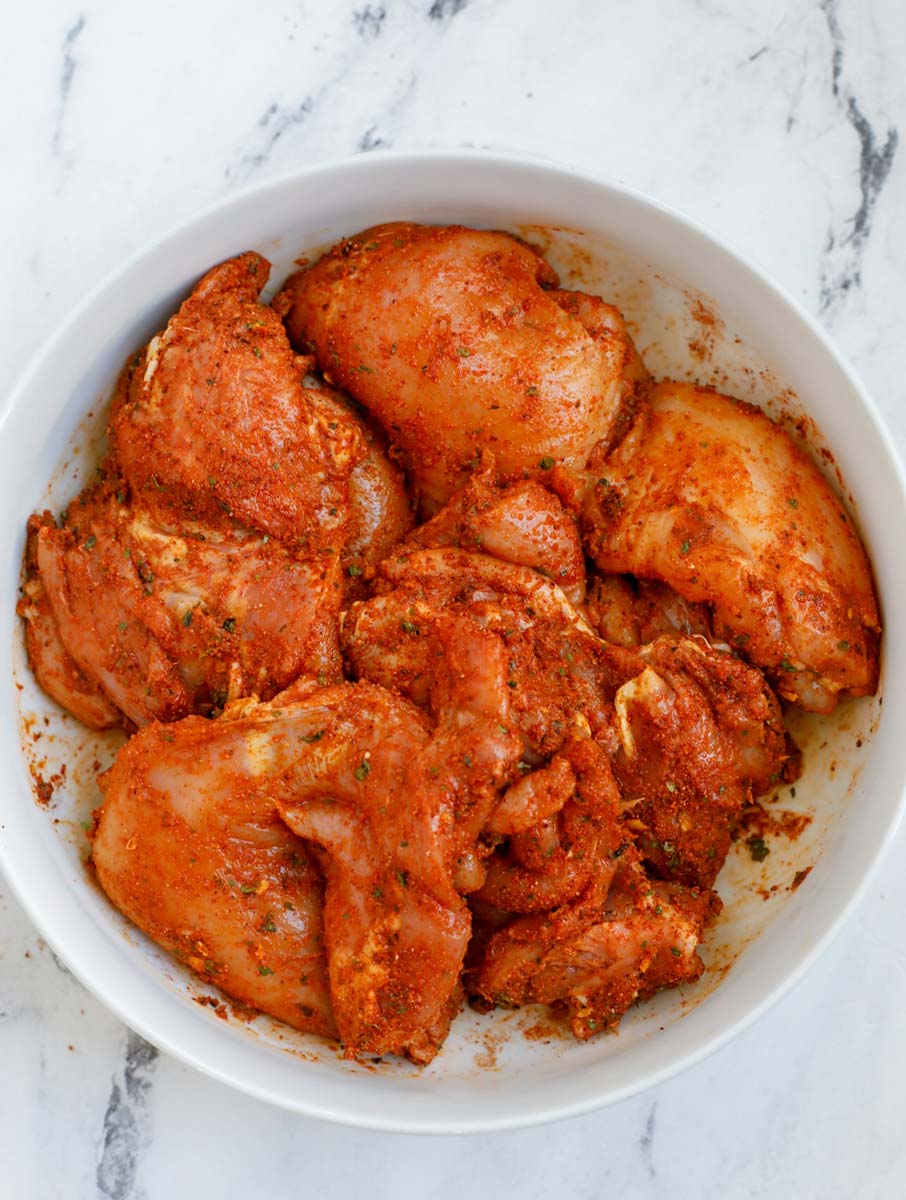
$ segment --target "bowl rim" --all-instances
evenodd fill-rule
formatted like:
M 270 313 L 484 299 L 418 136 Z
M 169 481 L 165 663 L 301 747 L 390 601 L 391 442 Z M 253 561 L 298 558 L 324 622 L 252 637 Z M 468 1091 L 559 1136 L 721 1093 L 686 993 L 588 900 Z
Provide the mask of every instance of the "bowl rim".
M 771 985 L 756 1003 L 692 1049 L 626 1083 L 603 1093 L 582 1096 L 553 1110 L 504 1112 L 501 1116 L 464 1121 L 432 1116 L 405 1119 L 365 1106 L 347 1112 L 313 1098 L 281 1095 L 155 1028 L 151 1015 L 131 1013 L 90 959 L 58 939 L 52 913 L 29 886 L 0 820 L 0 871 L 29 918 L 80 982 L 124 1023 L 159 1048 L 205 1074 L 257 1098 L 304 1115 L 377 1131 L 426 1134 L 496 1132 L 571 1118 L 648 1090 L 702 1061 L 742 1033 L 797 985 L 839 932 L 865 894 L 896 835 L 906 809 L 906 775 L 900 782 L 898 802 L 856 885 L 793 968 Z M 528 154 L 458 148 L 403 151 L 387 150 L 332 158 L 281 173 L 227 195 L 167 229 L 107 273 L 66 316 L 40 346 L 11 389 L 0 411 L 0 441 L 5 437 L 10 418 L 56 348 L 80 324 L 104 296 L 141 267 L 152 262 L 169 244 L 189 236 L 232 209 L 283 187 L 315 183 L 321 177 L 338 171 L 367 174 L 375 160 L 404 167 L 420 166 L 438 169 L 467 162 L 493 168 L 526 170 L 585 184 L 660 214 L 679 229 L 709 243 L 756 279 L 781 307 L 790 311 L 810 332 L 858 396 L 866 419 L 872 424 L 886 452 L 902 508 L 906 514 L 906 471 L 890 434 L 870 394 L 838 350 L 826 329 L 801 304 L 734 246 L 682 212 L 614 178 L 566 163 Z

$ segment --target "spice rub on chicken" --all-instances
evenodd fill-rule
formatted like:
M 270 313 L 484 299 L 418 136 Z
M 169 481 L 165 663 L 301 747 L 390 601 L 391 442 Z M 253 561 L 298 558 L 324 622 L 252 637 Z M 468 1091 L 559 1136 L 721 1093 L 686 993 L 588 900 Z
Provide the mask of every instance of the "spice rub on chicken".
M 350 569 L 362 571 L 410 528 L 412 515 L 402 475 L 384 454 L 379 436 L 339 394 L 306 378 L 310 362 L 296 356 L 274 311 L 258 300 L 270 266 L 260 255 L 248 253 L 215 267 L 202 279 L 160 335 L 129 360 L 116 389 L 108 431 L 111 449 L 97 481 L 71 503 L 58 524 L 49 512 L 32 518 L 21 612 L 28 625 L 29 661 L 46 690 L 88 725 L 99 728 L 217 712 L 229 700 L 253 694 L 267 700 L 302 675 L 331 683 L 342 677 L 336 628 Z
M 391 222 L 345 240 L 315 264 L 292 276 L 275 302 L 297 348 L 314 353 L 324 374 L 339 384 L 381 423 L 426 511 L 434 512 L 465 482 L 484 450 L 491 450 L 505 472 L 533 469 L 546 458 L 580 470 L 598 445 L 609 445 L 617 436 L 637 384 L 646 377 L 619 312 L 596 297 L 559 290 L 557 275 L 534 248 L 506 233 Z
M 353 235 L 289 278 L 270 305 L 261 300 L 270 265 L 251 250 L 210 270 L 159 334 L 129 360 L 112 398 L 108 452 L 97 477 L 61 514 L 35 513 L 28 526 L 20 609 L 30 663 L 46 692 L 88 728 L 123 727 L 132 735 L 100 782 L 104 796 L 91 836 L 94 871 L 113 904 L 207 984 L 307 1033 L 337 1040 L 348 1057 L 402 1054 L 423 1065 L 440 1050 L 465 995 L 479 1008 L 548 1004 L 581 1040 L 615 1028 L 632 1005 L 661 990 L 696 981 L 705 968 L 701 948 L 721 910 L 720 871 L 752 800 L 797 777 L 801 758 L 784 727 L 783 705 L 822 711 L 877 687 L 880 625 L 870 566 L 852 520 L 804 450 L 761 411 L 705 388 L 650 379 L 618 311 L 600 297 L 564 289 L 541 253 L 508 233 L 396 222 Z
M 662 582 L 688 601 L 711 607 L 714 635 L 729 642 L 765 672 L 781 696 L 814 711 L 830 711 L 841 694 L 873 694 L 878 682 L 880 620 L 870 565 L 851 518 L 813 462 L 785 431 L 756 407 L 690 384 L 663 382 L 651 390 L 626 438 L 600 466 L 600 473 L 588 495 L 585 526 L 588 550 L 601 570 Z

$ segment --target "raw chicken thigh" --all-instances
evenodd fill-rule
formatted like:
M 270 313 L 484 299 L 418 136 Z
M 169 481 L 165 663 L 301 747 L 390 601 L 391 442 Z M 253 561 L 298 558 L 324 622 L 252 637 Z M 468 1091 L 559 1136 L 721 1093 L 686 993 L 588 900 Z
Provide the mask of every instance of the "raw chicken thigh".
M 580 1040 L 615 1027 L 632 1003 L 702 975 L 701 944 L 722 906 L 714 888 L 747 806 L 800 772 L 800 755 L 784 727 L 781 700 L 822 712 L 878 686 L 880 622 L 870 566 L 851 519 L 806 453 L 761 411 L 706 388 L 651 380 L 618 311 L 599 297 L 565 289 L 538 251 L 511 234 L 399 222 L 363 231 L 292 275 L 270 307 L 260 300 L 270 264 L 251 251 L 211 269 L 159 335 L 129 361 L 113 397 L 107 460 L 58 523 L 48 511 L 29 521 L 22 600 L 29 660 L 46 691 L 88 727 L 137 729 L 106 773 L 91 842 L 96 877 L 119 910 L 210 985 L 299 1029 L 339 1040 L 347 1057 L 403 1054 L 424 1065 L 441 1047 L 465 994 L 476 1008 L 551 1004 Z
M 290 711 L 282 722 L 280 713 L 262 704 L 255 717 L 211 722 L 195 716 L 172 726 L 152 725 L 128 741 L 102 782 L 105 798 L 92 839 L 92 859 L 101 885 L 120 910 L 149 935 L 206 980 L 231 995 L 301 1029 L 327 1035 L 335 1033 L 323 950 L 322 885 L 307 845 L 280 821 L 272 783 L 289 764 L 291 751 L 315 728 L 308 710 Z
M 354 590 L 354 580 L 411 528 L 411 513 L 402 475 L 383 453 L 381 440 L 335 391 L 305 384 L 310 362 L 294 355 L 278 317 L 257 299 L 270 270 L 266 260 L 250 252 L 216 267 L 203 278 L 160 336 L 128 363 L 118 384 L 109 425 L 111 453 L 97 482 L 70 505 L 59 529 L 49 513 L 32 519 L 21 612 L 29 626 L 28 645 L 32 666 L 47 691 L 95 729 L 219 711 L 231 699 L 253 694 L 267 700 L 302 675 L 330 683 L 341 679 L 337 627 L 344 592 Z
M 598 445 L 610 446 L 625 420 L 635 386 L 646 376 L 618 311 L 597 298 L 557 290 L 558 276 L 534 249 L 506 233 L 396 223 L 373 228 L 339 244 L 315 265 L 292 276 L 275 302 L 297 348 L 313 351 L 322 370 L 378 419 L 429 514 L 442 505 L 463 483 L 486 450 L 505 474 L 556 462 L 580 470 Z
M 586 504 L 587 547 L 601 569 L 662 581 L 687 600 L 712 606 L 715 632 L 765 670 L 781 695 L 814 711 L 832 710 L 839 694 L 868 695 L 877 687 L 879 617 L 869 562 L 849 516 L 813 463 L 786 432 L 755 407 L 689 384 L 663 383 L 654 388 L 629 434 L 600 467 L 600 474 Z

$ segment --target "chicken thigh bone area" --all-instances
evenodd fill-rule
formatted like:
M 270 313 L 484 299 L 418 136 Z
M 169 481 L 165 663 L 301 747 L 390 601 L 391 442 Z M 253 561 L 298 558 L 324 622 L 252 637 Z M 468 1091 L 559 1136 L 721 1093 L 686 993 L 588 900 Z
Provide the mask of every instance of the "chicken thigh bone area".
M 538 250 L 505 232 L 395 222 L 348 238 L 289 278 L 270 305 L 261 300 L 270 264 L 250 251 L 209 270 L 158 336 L 129 359 L 115 388 L 100 473 L 59 517 L 41 511 L 29 520 L 20 606 L 29 661 L 43 689 L 83 725 L 132 735 L 100 780 L 104 798 L 91 833 L 93 870 L 112 903 L 204 983 L 303 1032 L 339 1041 L 347 1057 L 402 1054 L 423 1065 L 439 1051 L 465 995 L 476 1008 L 548 1004 L 581 1040 L 615 1027 L 631 1004 L 702 975 L 701 945 L 720 910 L 719 873 L 753 801 L 798 776 L 801 756 L 783 726 L 783 704 L 828 712 L 842 696 L 876 691 L 880 624 L 870 565 L 851 518 L 803 448 L 759 409 L 695 385 L 651 380 L 619 311 L 597 296 L 566 290 Z

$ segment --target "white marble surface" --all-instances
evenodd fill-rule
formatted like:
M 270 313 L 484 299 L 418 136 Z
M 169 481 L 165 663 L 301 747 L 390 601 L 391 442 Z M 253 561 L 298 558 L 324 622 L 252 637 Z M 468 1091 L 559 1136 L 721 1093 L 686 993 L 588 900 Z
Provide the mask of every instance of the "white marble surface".
M 0 302 L 0 394 L 71 305 L 122 259 L 198 209 L 246 184 L 318 159 L 384 147 L 469 146 L 514 149 L 572 162 L 626 181 L 699 218 L 766 269 L 822 318 L 872 389 L 904 451 L 906 418 L 900 357 L 906 284 L 906 165 L 895 127 L 906 122 L 906 11 L 901 0 L 430 0 L 268 0 L 160 0 L 153 6 L 98 0 L 44 0 L 4 9 L 4 68 L 0 76 L 0 243 L 5 281 Z M 232 1092 L 154 1051 L 107 1013 L 58 963 L 0 882 L 0 1190 L 4 1197 L 282 1196 L 505 1197 L 818 1197 L 822 1199 L 906 1196 L 906 936 L 906 830 L 854 918 L 808 979 L 737 1042 L 672 1082 L 609 1110 L 539 1131 L 455 1140 L 390 1137 L 331 1127 L 287 1114 Z

